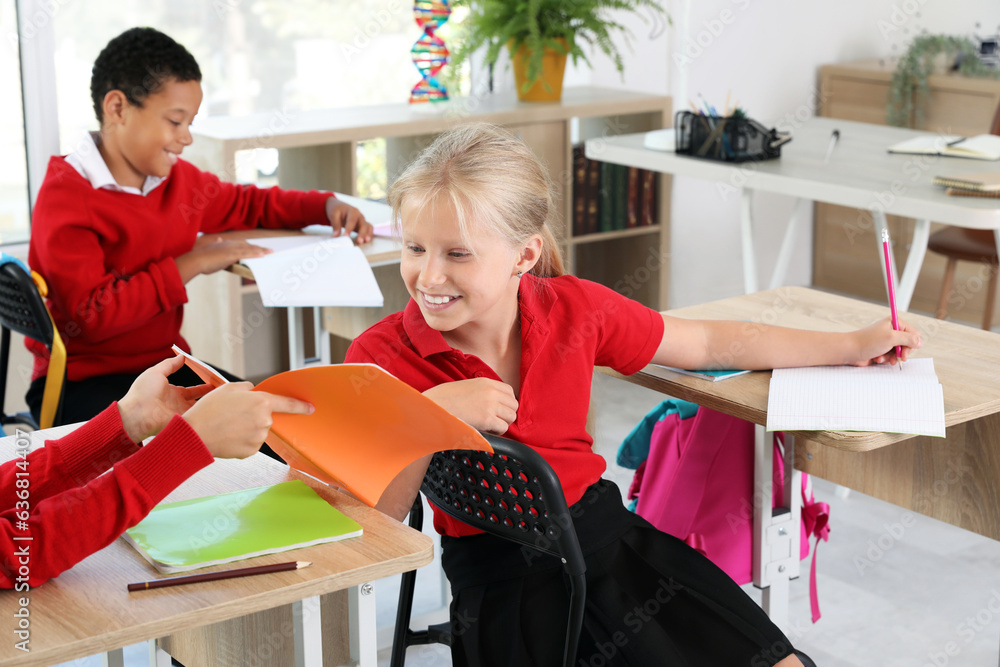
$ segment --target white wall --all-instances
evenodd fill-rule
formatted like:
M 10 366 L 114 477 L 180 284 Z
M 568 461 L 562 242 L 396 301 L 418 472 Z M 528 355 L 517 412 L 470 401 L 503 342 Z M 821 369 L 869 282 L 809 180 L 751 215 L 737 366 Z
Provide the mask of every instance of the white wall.
M 913 35 L 926 30 L 934 33 L 996 35 L 1000 21 L 1000 4 L 995 0 L 846 0 L 838 3 L 807 0 L 675 0 L 664 3 L 674 22 L 666 29 L 633 16 L 623 19 L 635 35 L 631 50 L 627 50 L 624 82 L 605 57 L 595 57 L 593 71 L 571 70 L 566 83 L 618 87 L 673 95 L 675 111 L 686 107 L 700 93 L 720 110 L 729 94 L 754 118 L 768 126 L 783 125 L 793 130 L 797 120 L 812 114 L 818 105 L 818 69 L 822 64 L 891 56 L 903 51 Z M 742 293 L 742 267 L 739 236 L 739 196 L 721 197 L 712 183 L 680 178 L 674 180 L 672 214 L 671 306 L 680 306 Z M 760 284 L 767 285 L 782 230 L 793 205 L 788 197 L 759 195 L 755 202 Z M 788 282 L 807 286 L 811 281 L 812 225 L 797 240 L 797 247 Z

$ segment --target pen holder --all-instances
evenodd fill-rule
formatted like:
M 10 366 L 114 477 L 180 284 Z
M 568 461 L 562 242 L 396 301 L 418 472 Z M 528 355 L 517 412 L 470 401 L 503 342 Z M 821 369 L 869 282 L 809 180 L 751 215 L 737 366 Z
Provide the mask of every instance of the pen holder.
M 791 140 L 790 135 L 767 129 L 759 123 L 746 117 L 728 117 L 698 114 L 688 111 L 681 111 L 676 114 L 675 122 L 676 154 L 728 162 L 756 161 L 780 157 L 781 146 Z

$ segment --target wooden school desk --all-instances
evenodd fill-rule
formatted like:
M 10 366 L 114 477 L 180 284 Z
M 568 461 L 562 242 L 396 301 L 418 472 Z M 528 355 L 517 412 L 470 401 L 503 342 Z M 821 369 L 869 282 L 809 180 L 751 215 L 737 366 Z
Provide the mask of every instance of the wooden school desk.
M 914 314 L 903 314 L 904 319 L 921 330 L 924 346 L 913 356 L 933 358 L 936 372 L 943 389 L 946 417 L 946 439 L 877 432 L 812 431 L 787 433 L 786 457 L 800 470 L 1000 541 L 1000 506 L 996 491 L 1000 473 L 1000 335 Z M 751 339 L 760 323 L 828 331 L 852 331 L 888 316 L 888 308 L 801 287 L 786 287 L 669 311 L 671 315 L 696 319 L 728 319 L 746 322 L 745 333 Z M 755 469 L 755 524 L 754 583 L 764 589 L 764 607 L 780 627 L 787 623 L 787 579 L 798 572 L 798 520 L 799 482 L 786 475 L 787 497 L 796 501 L 788 513 L 759 512 L 759 507 L 770 507 L 771 447 L 764 447 L 763 427 L 759 425 Z M 607 374 L 759 424 L 765 425 L 770 371 L 756 372 L 716 382 L 668 372 L 669 380 L 642 371 L 628 378 L 603 368 Z
M 371 602 L 368 611 L 374 615 L 374 595 L 366 595 L 365 582 L 414 569 L 432 561 L 433 549 L 430 538 L 341 493 L 258 454 L 244 460 L 217 460 L 184 483 L 166 500 L 171 501 L 278 483 L 290 479 L 303 479 L 334 506 L 364 526 L 361 537 L 253 559 L 245 565 L 300 560 L 313 562 L 310 567 L 294 571 L 131 593 L 127 593 L 126 584 L 160 577 L 133 548 L 120 539 L 55 578 L 26 594 L 8 590 L 0 596 L 0 616 L 6 619 L 8 640 L 0 644 L 0 665 L 50 665 L 162 637 L 164 648 L 188 667 L 242 667 L 246 665 L 339 665 L 355 661 L 362 665 L 376 665 L 374 635 L 366 643 L 351 645 L 346 614 L 352 587 Z M 30 653 L 15 649 L 12 632 L 20 596 L 30 599 Z M 14 435 L 0 440 L 0 461 L 14 457 Z M 40 446 L 44 438 L 32 433 L 32 450 Z M 109 663 L 121 665 L 119 651 Z M 71 431 L 72 426 L 52 429 L 58 433 Z
M 915 130 L 824 118 L 813 118 L 791 128 L 792 141 L 784 145 L 779 159 L 734 164 L 644 148 L 644 133 L 613 136 L 586 141 L 587 158 L 678 175 L 719 182 L 720 195 L 741 196 L 741 228 L 745 292 L 757 292 L 756 257 L 753 238 L 752 199 L 754 191 L 775 193 L 799 198 L 786 229 L 769 287 L 782 286 L 793 249 L 796 227 L 808 219 L 807 208 L 815 201 L 863 209 L 872 213 L 872 221 L 860 216 L 854 234 L 874 224 L 876 239 L 880 241 L 888 213 L 916 218 L 911 246 L 901 278 L 896 281 L 897 304 L 904 310 L 908 309 L 927 247 L 931 222 L 981 229 L 993 229 L 1000 240 L 1000 207 L 996 199 L 945 195 L 944 188 L 932 185 L 934 176 L 998 170 L 997 163 L 989 161 L 887 153 L 887 146 L 918 136 L 934 134 Z M 834 128 L 841 133 L 827 163 L 825 159 Z M 853 239 L 851 228 L 843 232 Z

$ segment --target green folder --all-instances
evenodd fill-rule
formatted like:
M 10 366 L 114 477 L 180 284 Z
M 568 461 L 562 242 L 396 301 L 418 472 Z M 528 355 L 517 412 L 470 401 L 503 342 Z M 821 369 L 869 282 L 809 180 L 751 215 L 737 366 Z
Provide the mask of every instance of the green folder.
M 300 479 L 270 486 L 158 505 L 146 518 L 122 536 L 161 573 L 180 572 L 362 535 L 360 525 L 333 507 Z

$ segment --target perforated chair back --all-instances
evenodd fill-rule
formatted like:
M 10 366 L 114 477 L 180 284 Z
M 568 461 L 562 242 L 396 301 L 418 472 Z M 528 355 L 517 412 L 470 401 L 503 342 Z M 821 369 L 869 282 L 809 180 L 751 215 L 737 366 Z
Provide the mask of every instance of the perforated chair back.
M 57 422 L 61 405 L 61 391 L 65 376 L 65 351 L 35 280 L 21 262 L 3 255 L 0 259 L 0 358 L 0 407 L 5 397 L 9 365 L 10 332 L 14 331 L 40 342 L 50 350 L 50 372 L 47 378 L 41 424 L 36 424 L 28 414 L 3 415 L 3 423 L 21 422 L 36 428 L 47 428 Z
M 484 434 L 495 453 L 469 450 L 452 450 L 438 453 L 433 456 L 421 488 L 429 501 L 454 518 L 483 531 L 535 549 L 560 559 L 567 574 L 570 600 L 563 664 L 567 666 L 574 664 L 581 631 L 586 594 L 585 563 L 562 487 L 556 475 L 544 458 L 526 444 L 500 437 Z M 405 591 L 401 590 L 400 604 L 391 666 L 402 667 L 406 645 L 435 641 L 450 644 L 450 638 L 429 639 L 425 636 L 407 643 L 403 636 L 409 629 L 409 606 L 403 609 Z M 412 582 L 408 596 L 412 602 Z M 419 511 L 419 497 L 414 507 Z

